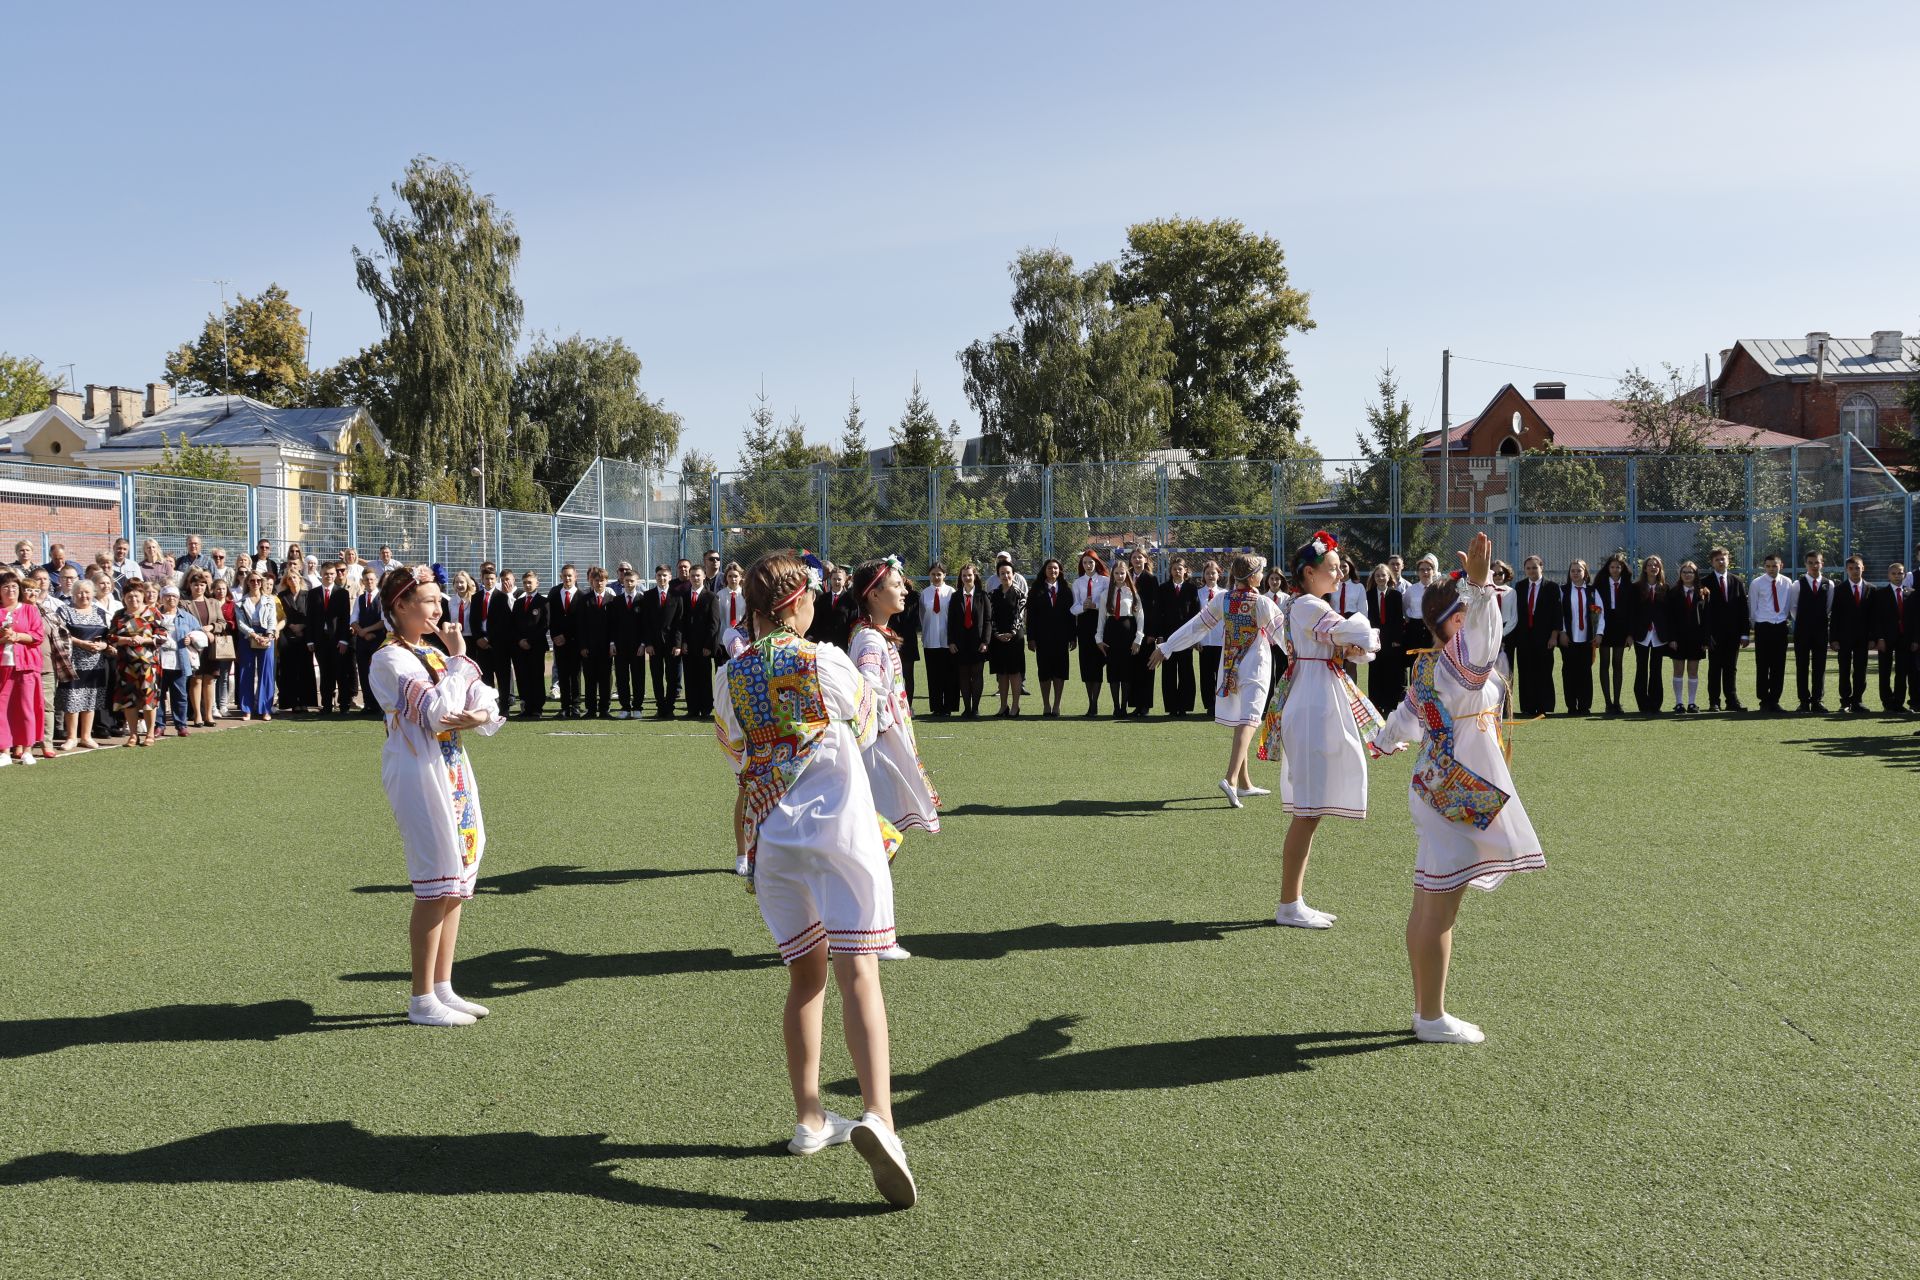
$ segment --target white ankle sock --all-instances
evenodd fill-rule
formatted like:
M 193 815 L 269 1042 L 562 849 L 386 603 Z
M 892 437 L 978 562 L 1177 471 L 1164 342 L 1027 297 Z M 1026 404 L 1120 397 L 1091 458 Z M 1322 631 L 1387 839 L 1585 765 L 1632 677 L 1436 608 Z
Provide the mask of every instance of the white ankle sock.
M 486 1007 L 456 995 L 449 981 L 436 983 L 434 989 L 434 997 L 442 1004 L 451 1009 L 477 1017 L 485 1017 L 489 1011 Z
M 424 1012 L 441 1003 L 435 993 L 430 993 L 422 995 L 414 995 L 410 997 L 410 1010 Z

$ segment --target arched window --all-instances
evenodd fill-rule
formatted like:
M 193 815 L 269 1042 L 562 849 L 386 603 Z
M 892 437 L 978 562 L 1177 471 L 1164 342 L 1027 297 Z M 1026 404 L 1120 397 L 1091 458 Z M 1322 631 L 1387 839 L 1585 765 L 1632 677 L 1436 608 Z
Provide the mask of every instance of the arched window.
M 1515 438 L 1510 436 L 1501 441 L 1498 451 L 1501 456 L 1519 456 L 1522 451 L 1519 441 Z
M 1869 395 L 1857 393 L 1848 397 L 1841 407 L 1840 416 L 1840 430 L 1855 435 L 1862 444 L 1873 447 L 1878 445 L 1877 417 L 1877 404 Z

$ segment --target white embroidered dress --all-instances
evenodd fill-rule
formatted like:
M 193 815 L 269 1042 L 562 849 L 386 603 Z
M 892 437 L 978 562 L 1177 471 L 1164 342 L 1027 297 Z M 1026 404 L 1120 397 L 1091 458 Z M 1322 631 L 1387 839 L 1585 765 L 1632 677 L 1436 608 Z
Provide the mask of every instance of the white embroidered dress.
M 855 626 L 848 653 L 875 700 L 879 733 L 862 751 L 877 812 L 901 831 L 915 829 L 939 833 L 939 798 L 919 758 L 900 657 L 890 632 L 862 622 Z
M 416 899 L 471 898 L 486 844 L 476 781 L 460 733 L 441 729 L 441 720 L 469 708 L 472 685 L 484 683 L 479 667 L 468 657 L 448 657 L 394 641 L 383 645 L 370 662 L 369 683 L 381 706 L 389 708 L 380 775 L 401 835 L 412 889 Z M 495 701 L 492 718 L 477 731 L 489 737 L 504 724 Z M 437 681 L 428 664 L 438 661 L 445 665 Z
M 1246 727 L 1261 724 L 1273 675 L 1272 647 L 1281 643 L 1284 620 L 1283 609 L 1266 595 L 1246 591 L 1218 592 L 1195 615 L 1158 646 L 1163 658 L 1199 644 L 1221 642 L 1222 652 L 1215 696 L 1215 722 L 1227 727 Z
M 1518 796 L 1502 746 L 1501 724 L 1508 684 L 1498 667 L 1502 636 L 1502 588 L 1462 584 L 1459 589 L 1468 602 L 1465 622 L 1459 634 L 1433 657 L 1433 688 L 1452 721 L 1452 756 L 1458 763 L 1508 796 L 1484 830 L 1472 822 L 1444 816 L 1418 785 L 1423 776 L 1444 797 L 1446 787 L 1425 752 L 1415 764 L 1416 785 L 1409 788 L 1409 804 L 1418 839 L 1415 886 L 1430 892 L 1447 892 L 1467 885 L 1491 891 L 1511 873 L 1541 869 L 1546 865 L 1539 839 Z M 1437 718 L 1420 707 L 1420 690 L 1410 686 L 1408 695 L 1374 736 L 1373 745 L 1382 753 L 1437 736 Z
M 1281 723 L 1282 754 L 1281 795 L 1284 811 L 1299 816 L 1333 816 L 1364 820 L 1368 807 L 1367 749 L 1359 725 L 1363 719 L 1378 720 L 1378 714 L 1345 676 L 1340 654 L 1348 644 L 1367 650 L 1361 661 L 1371 661 L 1379 645 L 1378 634 L 1362 615 L 1344 619 L 1321 598 L 1304 595 L 1294 596 L 1287 611 L 1287 645 L 1292 659 Z

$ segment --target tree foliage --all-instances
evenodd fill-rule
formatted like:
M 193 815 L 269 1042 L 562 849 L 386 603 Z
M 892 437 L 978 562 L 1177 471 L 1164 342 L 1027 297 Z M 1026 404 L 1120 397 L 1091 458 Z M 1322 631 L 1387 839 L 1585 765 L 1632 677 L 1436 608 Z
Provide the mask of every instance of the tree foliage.
M 282 408 L 299 404 L 308 390 L 309 373 L 306 361 L 307 329 L 284 287 L 271 283 L 257 298 L 240 294 L 220 314 L 209 314 L 200 335 L 177 348 L 165 358 L 165 379 L 183 396 L 219 395 L 229 391 Z
M 1118 303 L 1157 306 L 1171 326 L 1171 443 L 1207 457 L 1278 457 L 1300 425 L 1299 387 L 1284 346 L 1288 333 L 1312 328 L 1307 294 L 1292 287 L 1280 244 L 1274 238 L 1249 232 L 1239 221 L 1172 218 L 1138 224 L 1128 229 L 1128 247 L 1118 265 L 1114 296 Z
M 944 428 L 926 398 L 917 374 L 901 418 L 889 431 L 894 448 L 892 466 L 921 468 L 953 465 L 955 461 L 953 445 L 959 434 L 957 424 Z
M 512 419 L 540 428 L 543 436 L 537 451 L 516 438 L 514 453 L 530 454 L 534 480 L 551 495 L 562 496 L 572 488 L 591 461 L 598 457 L 616 458 L 662 468 L 678 445 L 682 419 L 640 391 L 641 359 L 620 339 L 584 338 L 577 334 L 555 341 L 541 333 L 518 362 L 512 379 Z
M 192 479 L 237 482 L 241 479 L 239 465 L 225 446 L 204 446 L 193 444 L 182 431 L 177 449 L 162 431 L 163 447 L 161 461 L 145 469 L 151 473 Z
M 1137 458 L 1167 442 L 1172 400 L 1166 380 L 1172 368 L 1171 328 L 1157 307 L 1118 305 L 1114 299 L 1115 273 L 1110 263 L 1077 272 L 1070 256 L 1055 249 L 1028 249 L 1012 263 L 1014 325 L 959 352 L 968 399 L 978 413 L 995 461 L 1051 463 Z
M 0 420 L 39 411 L 48 407 L 53 393 L 61 384 L 48 372 L 37 358 L 0 352 Z
M 392 418 L 380 424 L 405 462 L 416 492 L 452 492 L 464 498 L 477 492 L 478 479 L 468 473 L 485 435 L 491 468 L 496 457 L 532 468 L 533 453 L 507 447 L 515 346 L 524 308 L 512 280 L 521 245 L 511 217 L 489 196 L 475 192 L 466 169 L 419 155 L 409 163 L 404 178 L 392 187 L 398 206 L 389 212 L 376 200 L 370 210 L 379 244 L 372 254 L 353 248 L 358 286 L 372 298 L 386 333 L 384 345 L 394 381 Z
M 1382 367 L 1377 378 L 1375 401 L 1365 407 L 1367 430 L 1357 441 L 1363 462 L 1347 478 L 1345 505 L 1358 512 L 1390 513 L 1396 509 L 1404 513 L 1428 513 L 1435 509 L 1435 487 L 1412 423 L 1412 406 L 1402 395 L 1396 372 L 1389 364 Z M 1386 526 L 1384 537 L 1354 548 L 1364 563 L 1373 563 L 1392 553 L 1431 546 L 1440 526 L 1402 518 L 1400 546 L 1391 546 L 1391 523 Z
M 1636 452 L 1660 456 L 1642 459 L 1638 467 L 1638 502 L 1642 512 L 1688 512 L 1745 509 L 1747 504 L 1745 457 L 1755 452 L 1749 443 L 1716 444 L 1720 428 L 1702 398 L 1691 394 L 1694 381 L 1687 370 L 1667 363 L 1658 377 L 1634 367 L 1620 381 L 1614 406 L 1631 426 L 1631 445 Z

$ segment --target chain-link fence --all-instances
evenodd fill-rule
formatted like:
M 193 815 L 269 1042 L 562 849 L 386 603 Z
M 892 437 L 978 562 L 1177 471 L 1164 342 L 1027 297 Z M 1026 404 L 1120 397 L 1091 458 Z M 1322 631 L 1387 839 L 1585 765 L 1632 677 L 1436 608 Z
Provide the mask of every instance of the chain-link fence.
M 70 559 L 87 563 L 98 550 L 110 550 L 113 539 L 124 535 L 122 476 L 112 473 L 0 461 L 0 558 L 11 561 L 21 557 L 16 544 L 26 543 L 25 558 L 34 565 L 48 561 L 52 545 L 63 545 Z M 131 548 L 137 560 L 139 547 Z

